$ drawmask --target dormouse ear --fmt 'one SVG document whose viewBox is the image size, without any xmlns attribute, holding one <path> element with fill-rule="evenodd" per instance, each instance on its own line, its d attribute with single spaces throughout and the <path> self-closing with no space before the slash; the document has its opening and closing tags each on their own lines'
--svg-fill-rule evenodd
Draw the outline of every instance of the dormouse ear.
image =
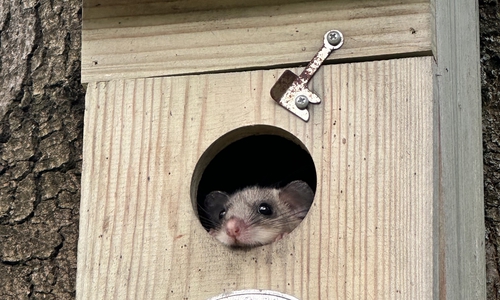
<svg viewBox="0 0 500 300">
<path fill-rule="evenodd" d="M 224 208 L 226 204 L 230 197 L 225 193 L 220 191 L 213 191 L 206 196 L 204 201 L 204 205 L 205 209 L 208 214 L 214 225 L 220 224 L 219 215 Z"/>
<path fill-rule="evenodd" d="M 280 200 L 288 204 L 294 213 L 296 213 L 299 218 L 304 218 L 306 215 L 314 199 L 314 194 L 312 190 L 306 182 L 299 180 L 297 180 L 290 183 L 282 189 L 280 190 L 279 195 Z"/>
</svg>

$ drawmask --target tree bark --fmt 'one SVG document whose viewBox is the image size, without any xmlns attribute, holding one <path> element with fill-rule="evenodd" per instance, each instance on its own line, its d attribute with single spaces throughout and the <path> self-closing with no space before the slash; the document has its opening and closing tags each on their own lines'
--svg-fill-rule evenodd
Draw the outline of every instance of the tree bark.
<svg viewBox="0 0 500 300">
<path fill-rule="evenodd" d="M 500 279 L 499 272 L 500 262 L 498 254 L 500 249 L 500 154 L 500 57 L 500 7 L 497 0 L 483 0 L 479 2 L 480 7 L 481 63 L 483 119 L 484 182 L 486 239 L 486 245 L 487 299 L 500 299 Z"/>
<path fill-rule="evenodd" d="M 83 128 L 84 90 L 80 82 L 81 16 L 81 1 L 44 0 L 40 1 L 0 0 L 0 288 L 0 299 L 70 299 L 75 297 L 76 264 Z"/>
</svg>

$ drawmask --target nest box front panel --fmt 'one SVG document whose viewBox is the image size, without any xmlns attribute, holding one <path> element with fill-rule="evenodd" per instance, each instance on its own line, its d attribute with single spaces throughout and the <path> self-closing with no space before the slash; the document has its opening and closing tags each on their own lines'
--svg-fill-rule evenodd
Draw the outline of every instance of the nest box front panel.
<svg viewBox="0 0 500 300">
<path fill-rule="evenodd" d="M 432 148 L 432 57 L 403 59 L 323 66 L 310 87 L 324 98 L 321 104 L 308 107 L 311 114 L 309 122 L 304 122 L 272 100 L 268 92 L 284 70 L 274 70 L 113 81 L 88 84 L 86 104 L 84 154 L 77 288 L 79 299 L 206 299 L 226 292 L 244 289 L 269 289 L 304 299 L 352 299 L 369 298 L 392 299 L 427 299 L 432 297 L 432 227 L 433 167 Z M 243 250 L 226 247 L 210 236 L 198 220 L 195 202 L 200 173 L 214 155 L 205 155 L 212 144 L 230 132 L 239 132 L 224 143 L 229 144 L 245 136 L 286 132 L 302 143 L 314 162 L 316 181 L 314 201 L 304 221 L 291 233 L 275 243 Z M 299 158 L 289 164 L 301 164 Z"/>
</svg>

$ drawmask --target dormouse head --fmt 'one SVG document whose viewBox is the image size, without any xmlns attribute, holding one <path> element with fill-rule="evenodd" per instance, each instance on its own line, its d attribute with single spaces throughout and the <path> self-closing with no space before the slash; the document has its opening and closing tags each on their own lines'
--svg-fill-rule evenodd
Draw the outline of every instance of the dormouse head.
<svg viewBox="0 0 500 300">
<path fill-rule="evenodd" d="M 298 180 L 290 183 L 282 189 L 255 187 L 248 187 L 231 195 L 218 191 L 211 192 L 205 199 L 205 208 L 213 225 L 209 233 L 228 246 L 254 246 L 267 244 L 280 239 L 295 228 L 306 215 L 312 203 L 314 195 L 307 183 Z"/>
</svg>

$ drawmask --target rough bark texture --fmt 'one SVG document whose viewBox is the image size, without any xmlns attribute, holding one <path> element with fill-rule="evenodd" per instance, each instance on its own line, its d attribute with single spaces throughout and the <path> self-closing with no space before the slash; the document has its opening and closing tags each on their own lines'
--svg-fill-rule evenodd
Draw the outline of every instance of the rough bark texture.
<svg viewBox="0 0 500 300">
<path fill-rule="evenodd" d="M 0 299 L 72 299 L 75 295 L 76 265 L 76 252 L 78 233 L 78 217 L 80 186 L 82 129 L 84 105 L 84 91 L 80 83 L 80 56 L 81 2 L 73 0 L 27 0 L 0 0 Z M 488 299 L 500 299 L 500 177 L 500 8 L 498 0 L 480 0 L 481 52 L 482 76 L 485 185 L 487 279 Z"/>
<path fill-rule="evenodd" d="M 75 297 L 76 266 L 76 254 L 78 231 L 84 100 L 84 90 L 80 82 L 81 14 L 81 1 L 65 0 L 0 0 L 0 299 L 71 299 Z"/>
<path fill-rule="evenodd" d="M 486 243 L 487 299 L 500 299 L 500 262 L 498 254 L 500 250 L 500 155 L 500 8 L 498 0 L 479 0 L 480 8 L 481 61 L 483 120 L 484 177 L 486 237 Z"/>
</svg>

